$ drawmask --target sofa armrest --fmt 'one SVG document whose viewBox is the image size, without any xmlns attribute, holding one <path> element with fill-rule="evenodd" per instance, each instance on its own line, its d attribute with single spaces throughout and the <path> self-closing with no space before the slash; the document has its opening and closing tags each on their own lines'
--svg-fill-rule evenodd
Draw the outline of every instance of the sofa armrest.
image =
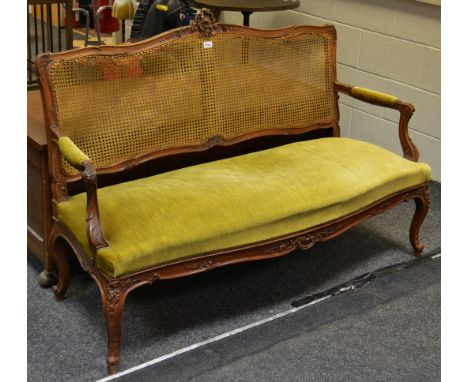
<svg viewBox="0 0 468 382">
<path fill-rule="evenodd" d="M 335 82 L 335 91 L 340 92 L 359 100 L 379 106 L 390 108 L 400 111 L 399 128 L 399 137 L 403 152 L 404 158 L 414 161 L 418 161 L 419 157 L 419 152 L 409 136 L 408 129 L 408 123 L 415 110 L 414 106 L 412 104 L 401 101 L 396 97 L 391 95 L 368 89 L 362 87 L 358 87 L 338 82 Z"/>
<path fill-rule="evenodd" d="M 84 162 L 90 161 L 90 158 L 78 148 L 70 138 L 65 136 L 63 136 L 58 139 L 58 144 L 59 150 L 68 163 L 77 169 L 83 172 L 84 166 Z"/>
<path fill-rule="evenodd" d="M 69 137 L 60 137 L 58 140 L 58 146 L 59 150 L 67 162 L 81 172 L 81 178 L 84 183 L 87 196 L 86 225 L 87 225 L 86 229 L 89 244 L 94 251 L 99 248 L 107 247 L 109 245 L 104 238 L 100 221 L 99 212 L 97 192 L 97 175 L 95 167 L 90 158 L 77 147 Z"/>
</svg>

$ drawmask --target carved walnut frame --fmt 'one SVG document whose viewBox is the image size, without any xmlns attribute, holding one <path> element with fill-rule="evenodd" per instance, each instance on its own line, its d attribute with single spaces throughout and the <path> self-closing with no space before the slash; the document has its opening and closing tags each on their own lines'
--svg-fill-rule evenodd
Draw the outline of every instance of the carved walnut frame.
<svg viewBox="0 0 468 382">
<path fill-rule="evenodd" d="M 70 281 L 70 274 L 64 243 L 73 249 L 81 265 L 98 284 L 102 299 L 108 337 L 107 365 L 110 373 L 116 373 L 120 357 L 122 316 L 125 298 L 131 290 L 146 284 L 151 284 L 157 280 L 171 279 L 191 275 L 226 265 L 283 256 L 297 249 L 309 249 L 316 243 L 329 240 L 341 234 L 360 222 L 394 207 L 399 203 L 414 200 L 417 206 L 410 228 L 410 242 L 416 255 L 421 256 L 424 246 L 419 239 L 419 231 L 430 205 L 429 185 L 425 183 L 389 196 L 358 211 L 328 223 L 288 235 L 261 242 L 181 260 L 172 263 L 149 268 L 114 278 L 106 275 L 96 266 L 95 257 L 90 258 L 71 232 L 59 222 L 54 213 L 54 222 L 48 238 L 48 250 L 57 266 L 59 277 L 58 283 L 54 288 L 56 299 L 63 300 Z M 65 174 L 61 167 L 57 143 L 60 133 L 57 129 L 55 110 L 47 75 L 48 68 L 55 60 L 95 54 L 110 55 L 134 52 L 196 32 L 207 39 L 215 33 L 239 33 L 251 36 L 278 38 L 316 31 L 327 31 L 336 36 L 334 27 L 301 26 L 269 31 L 257 30 L 240 26 L 216 24 L 210 11 L 204 9 L 192 26 L 167 32 L 135 45 L 92 47 L 52 55 L 46 54 L 39 57 L 36 66 L 41 85 L 48 142 L 53 204 L 67 199 L 67 183 L 81 178 L 85 186 L 88 200 L 87 207 L 87 232 L 90 245 L 95 250 L 108 245 L 103 235 L 99 218 L 96 175 L 121 171 L 158 157 L 179 153 L 202 151 L 217 145 L 228 145 L 261 136 L 284 134 L 299 134 L 319 128 L 330 128 L 335 136 L 340 136 L 338 120 L 326 125 L 316 125 L 299 129 L 268 130 L 251 133 L 227 141 L 218 134 L 199 146 L 181 147 L 157 152 L 108 167 L 96 169 L 90 161 L 86 161 L 79 169 L 82 174 L 72 176 Z M 399 136 L 405 158 L 417 161 L 420 154 L 408 135 L 408 122 L 414 110 L 413 106 L 398 100 L 393 105 L 379 104 L 400 111 Z M 356 98 L 351 92 L 351 86 L 335 82 L 335 102 L 338 110 L 338 91 Z M 336 46 L 332 53 L 335 62 Z M 333 75 L 336 79 L 336 67 Z"/>
</svg>

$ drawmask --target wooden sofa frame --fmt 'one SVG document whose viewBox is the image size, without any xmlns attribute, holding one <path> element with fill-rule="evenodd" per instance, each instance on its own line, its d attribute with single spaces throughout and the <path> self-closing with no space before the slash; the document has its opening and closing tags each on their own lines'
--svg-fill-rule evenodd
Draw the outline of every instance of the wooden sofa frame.
<svg viewBox="0 0 468 382">
<path fill-rule="evenodd" d="M 159 266 L 114 278 L 107 276 L 96 266 L 95 258 L 90 258 L 72 233 L 59 222 L 54 209 L 54 221 L 48 239 L 48 249 L 57 267 L 59 276 L 58 283 L 54 288 L 56 299 L 63 300 L 70 281 L 70 271 L 66 256 L 66 245 L 72 248 L 82 266 L 96 282 L 100 290 L 107 329 L 108 343 L 107 365 L 110 373 L 116 372 L 120 355 L 123 306 L 127 295 L 132 290 L 146 284 L 151 284 L 156 281 L 187 276 L 230 264 L 279 257 L 298 249 L 308 249 L 317 243 L 332 239 L 364 220 L 390 209 L 402 202 L 414 200 L 416 207 L 409 231 L 409 239 L 415 254 L 420 257 L 424 247 L 419 238 L 419 231 L 430 205 L 429 185 L 426 183 L 389 196 L 369 206 L 337 220 L 292 234 L 258 243 Z M 198 33 L 207 37 L 219 32 L 234 32 L 257 37 L 281 37 L 306 32 L 323 27 L 301 26 L 269 31 L 256 30 L 240 26 L 216 24 L 209 10 L 204 10 L 194 25 L 167 32 L 149 40 L 134 45 L 93 47 L 52 55 L 44 54 L 37 61 L 37 70 L 41 85 L 49 151 L 49 159 L 52 186 L 53 204 L 67 199 L 67 180 L 58 177 L 61 158 L 57 143 L 59 137 L 54 129 L 57 122 L 50 89 L 47 85 L 47 67 L 57 59 L 84 56 L 92 54 L 115 55 L 130 52 L 179 38 L 188 34 Z M 294 130 L 262 130 L 228 140 L 216 135 L 201 145 L 163 150 L 140 157 L 97 171 L 91 161 L 85 161 L 82 166 L 76 166 L 82 172 L 73 179 L 80 177 L 85 187 L 87 196 L 87 231 L 89 242 L 94 250 L 107 246 L 100 223 L 97 193 L 97 174 L 108 174 L 125 170 L 155 158 L 174 154 L 203 151 L 215 146 L 224 146 L 262 136 L 288 134 L 299 134 L 319 128 L 331 128 L 333 136 L 340 137 L 340 130 L 337 117 L 336 123 L 328 126 L 315 126 Z M 357 92 L 354 87 L 335 81 L 334 88 L 338 106 L 338 92 L 376 105 L 394 109 L 400 112 L 399 135 L 404 157 L 412 161 L 418 161 L 419 154 L 408 133 L 408 123 L 415 109 L 411 104 L 400 101 L 388 102 L 383 94 L 375 92 Z M 330 30 L 336 33 L 334 27 L 328 26 Z"/>
</svg>

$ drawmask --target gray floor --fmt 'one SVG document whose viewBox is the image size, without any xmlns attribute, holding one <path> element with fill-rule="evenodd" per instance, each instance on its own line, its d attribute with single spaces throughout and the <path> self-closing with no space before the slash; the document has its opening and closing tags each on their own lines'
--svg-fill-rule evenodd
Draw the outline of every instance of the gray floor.
<svg viewBox="0 0 468 382">
<path fill-rule="evenodd" d="M 310 249 L 273 260 L 233 266 L 187 278 L 157 283 L 151 287 L 143 287 L 131 293 L 125 306 L 121 369 L 125 369 L 227 331 L 288 309 L 292 301 L 304 296 L 327 289 L 362 274 L 384 266 L 413 259 L 408 239 L 408 230 L 414 207 L 413 203 L 407 203 L 361 224 L 339 237 Z M 67 299 L 62 303 L 55 302 L 51 291 L 39 288 L 36 281 L 40 268 L 34 258 L 28 256 L 28 375 L 30 381 L 92 381 L 106 376 L 105 360 L 106 336 L 99 293 L 96 285 L 86 274 L 80 273 L 74 275 Z M 421 234 L 428 251 L 436 251 L 440 246 L 440 185 L 435 183 L 431 185 L 433 202 Z M 359 329 L 359 318 L 345 330 L 352 332 Z M 335 357 L 341 349 L 334 349 L 329 358 Z M 382 316 L 379 325 L 383 325 L 386 319 Z M 389 310 L 389 319 L 396 319 Z M 440 293 L 434 289 L 426 293 Z M 437 310 L 434 305 L 425 308 Z M 411 363 L 411 354 L 407 362 Z"/>
<path fill-rule="evenodd" d="M 115 382 L 187 381 L 301 381 L 354 381 L 358 382 L 393 381 L 440 381 L 440 258 L 434 259 L 428 258 L 407 269 L 385 273 L 356 289 L 350 290 L 286 316 L 225 339 L 218 341 L 117 378 Z"/>
</svg>

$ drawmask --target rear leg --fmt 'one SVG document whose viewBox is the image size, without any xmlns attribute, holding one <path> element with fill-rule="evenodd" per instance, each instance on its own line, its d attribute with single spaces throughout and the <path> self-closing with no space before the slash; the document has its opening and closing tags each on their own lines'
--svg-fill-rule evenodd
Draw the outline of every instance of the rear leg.
<svg viewBox="0 0 468 382">
<path fill-rule="evenodd" d="M 57 285 L 53 286 L 53 289 L 55 296 L 58 301 L 62 301 L 64 298 L 70 282 L 70 271 L 67 256 L 67 252 L 69 252 L 70 248 L 64 239 L 56 235 L 55 229 L 52 229 L 48 242 L 48 250 L 51 255 L 52 259 L 55 264 L 57 268 L 58 274 L 58 281 Z"/>
<path fill-rule="evenodd" d="M 420 228 L 424 220 L 427 215 L 430 205 L 431 200 L 429 188 L 430 187 L 426 186 L 422 193 L 416 197 L 414 199 L 416 206 L 415 212 L 413 218 L 410 228 L 410 241 L 416 256 L 421 256 L 424 248 L 424 244 L 420 241 L 419 236 Z"/>
</svg>

